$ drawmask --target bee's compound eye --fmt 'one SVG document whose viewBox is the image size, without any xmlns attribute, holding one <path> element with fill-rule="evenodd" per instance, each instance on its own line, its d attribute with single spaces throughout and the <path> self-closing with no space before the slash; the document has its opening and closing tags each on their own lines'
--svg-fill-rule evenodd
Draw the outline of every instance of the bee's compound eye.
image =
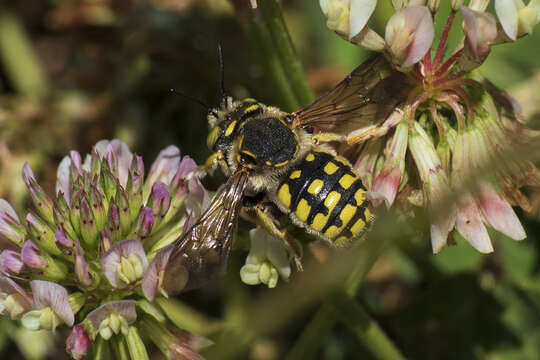
<svg viewBox="0 0 540 360">
<path fill-rule="evenodd" d="M 240 155 L 240 162 L 243 164 L 248 165 L 252 165 L 256 164 L 256 158 L 251 154 L 245 153 L 247 152 L 242 152 Z"/>
</svg>

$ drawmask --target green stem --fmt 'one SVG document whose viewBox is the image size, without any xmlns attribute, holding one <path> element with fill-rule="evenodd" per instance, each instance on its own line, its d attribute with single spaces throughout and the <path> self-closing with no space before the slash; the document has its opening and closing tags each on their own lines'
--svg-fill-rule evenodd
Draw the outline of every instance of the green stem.
<svg viewBox="0 0 540 360">
<path fill-rule="evenodd" d="M 332 304 L 341 321 L 354 333 L 359 340 L 371 354 L 375 359 L 382 360 L 399 360 L 405 358 L 399 351 L 379 326 L 355 300 L 349 296 L 344 296 L 338 295 L 333 297 Z"/>
<path fill-rule="evenodd" d="M 274 48 L 269 34 L 257 16 L 248 16 L 248 26 L 247 33 L 260 58 L 267 70 L 267 79 L 271 81 L 276 92 L 279 102 L 284 106 L 284 110 L 289 111 L 295 111 L 301 106 L 288 80 L 280 61 Z M 252 15 L 256 15 L 253 11 Z"/>
<path fill-rule="evenodd" d="M 0 58 L 5 69 L 6 73 L 15 89 L 22 95 L 42 97 L 48 93 L 48 85 L 45 73 L 33 49 L 31 42 L 26 33 L 23 24 L 17 16 L 5 10 L 0 10 Z"/>
<path fill-rule="evenodd" d="M 370 319 L 363 309 L 354 301 L 354 297 L 368 272 L 383 252 L 387 245 L 387 241 L 372 241 L 368 249 L 369 255 L 365 261 L 359 261 L 357 266 L 353 269 L 352 273 L 347 280 L 343 292 L 323 304 L 312 319 L 304 329 L 302 333 L 286 357 L 287 360 L 302 359 L 315 359 L 319 347 L 315 344 L 322 344 L 322 341 L 335 325 L 339 319 L 346 317 L 347 309 L 343 309 L 338 303 L 343 301 L 342 298 L 346 298 L 350 302 L 355 303 L 360 310 L 356 309 L 356 312 L 362 312 L 363 317 L 357 318 L 361 320 L 360 325 L 350 326 L 355 324 L 355 321 L 344 322 L 358 337 L 361 342 L 372 354 L 376 359 L 395 359 L 391 357 L 384 357 L 388 351 L 400 354 L 386 337 L 382 331 L 368 332 L 362 333 L 362 324 L 366 324 L 371 325 L 365 329 L 380 329 L 374 320 Z M 370 341 L 372 336 L 379 344 L 389 345 L 393 351 L 384 349 L 381 351 L 377 345 L 366 344 L 366 341 Z M 394 358 L 399 360 L 403 356 Z M 386 341 L 380 340 L 382 338 L 386 339 Z"/>
<path fill-rule="evenodd" d="M 307 81 L 304 73 L 302 64 L 299 59 L 287 28 L 282 16 L 280 7 L 277 1 L 273 0 L 259 0 L 258 3 L 262 17 L 269 31 L 280 59 L 281 65 L 294 92 L 301 106 L 305 106 L 313 101 L 315 97 L 313 92 Z"/>
</svg>

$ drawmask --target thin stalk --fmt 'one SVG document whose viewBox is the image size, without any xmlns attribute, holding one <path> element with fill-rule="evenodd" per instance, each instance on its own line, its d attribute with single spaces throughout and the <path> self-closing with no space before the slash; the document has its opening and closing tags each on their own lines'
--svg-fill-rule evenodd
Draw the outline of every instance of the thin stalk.
<svg viewBox="0 0 540 360">
<path fill-rule="evenodd" d="M 374 359 L 383 360 L 400 360 L 405 358 L 395 346 L 380 327 L 354 299 L 348 296 L 338 296 L 333 297 L 332 302 L 338 315 L 340 320 L 355 334 L 358 339 L 370 352 Z"/>
<path fill-rule="evenodd" d="M 459 59 L 463 53 L 464 49 L 462 48 L 457 51 L 443 64 L 440 67 L 435 74 L 435 77 L 439 77 L 441 76 L 451 69 L 451 68 Z"/>
<path fill-rule="evenodd" d="M 280 7 L 277 1 L 273 0 L 259 0 L 258 3 L 263 20 L 271 35 L 275 47 L 279 56 L 280 61 L 289 82 L 301 106 L 305 106 L 313 101 L 315 97 L 313 92 L 307 81 L 304 73 L 302 64 L 299 59 L 287 28 L 282 16 Z"/>
<path fill-rule="evenodd" d="M 257 17 L 256 13 L 252 12 L 253 16 L 248 18 L 248 28 L 246 32 L 250 38 L 251 42 L 267 70 L 267 78 L 273 83 L 273 87 L 276 91 L 279 100 L 286 110 L 291 112 L 297 110 L 301 106 L 289 81 L 285 73 L 280 60 L 274 47 L 271 40 L 270 35 L 262 23 Z"/>
<path fill-rule="evenodd" d="M 6 73 L 17 92 L 22 95 L 41 97 L 46 95 L 49 89 L 48 82 L 44 71 L 34 51 L 33 46 L 26 32 L 22 23 L 18 17 L 4 9 L 0 11 L 0 57 Z"/>
<path fill-rule="evenodd" d="M 334 297 L 327 301 L 319 308 L 314 316 L 304 329 L 294 345 L 285 358 L 286 360 L 305 359 L 314 359 L 318 353 L 320 346 L 327 335 L 339 320 L 345 315 Z M 383 252 L 386 247 L 386 241 L 374 242 L 372 247 L 369 248 L 369 257 L 364 261 L 360 261 L 346 281 L 344 290 L 337 295 L 337 297 L 350 299 L 351 302 L 355 302 L 354 297 L 364 280 L 368 272 Z M 399 353 L 392 344 L 391 348 L 395 350 L 381 350 L 374 346 L 365 346 L 370 352 L 377 351 L 372 355 L 379 359 L 394 359 L 381 357 L 385 352 L 392 352 Z M 375 341 L 380 345 L 379 337 L 385 337 L 379 332 L 362 334 L 359 338 L 362 343 L 371 336 L 376 335 Z M 356 334 L 360 331 L 357 326 L 350 329 Z M 365 324 L 365 318 L 370 316 L 365 313 L 361 324 Z M 374 324 L 375 329 L 379 327 L 373 320 L 369 320 Z M 391 344 L 390 340 L 387 339 L 386 343 Z M 397 360 L 403 357 L 396 357 Z"/>
<path fill-rule="evenodd" d="M 433 68 L 436 69 L 438 68 L 440 64 L 444 54 L 446 47 L 446 45 L 450 31 L 451 28 L 457 12 L 453 11 L 450 14 L 448 19 L 445 25 L 441 39 L 438 46 L 435 58 L 433 64 Z"/>
</svg>

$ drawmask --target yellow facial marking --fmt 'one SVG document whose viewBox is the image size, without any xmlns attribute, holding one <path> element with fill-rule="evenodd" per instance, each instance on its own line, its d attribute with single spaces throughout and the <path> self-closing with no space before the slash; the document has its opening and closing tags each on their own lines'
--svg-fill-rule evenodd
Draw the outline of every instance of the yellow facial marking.
<svg viewBox="0 0 540 360">
<path fill-rule="evenodd" d="M 286 165 L 289 161 L 288 160 L 281 163 L 274 164 L 274 167 L 281 167 Z"/>
<path fill-rule="evenodd" d="M 340 167 L 336 166 L 333 162 L 329 162 L 325 165 L 324 170 L 324 172 L 329 175 L 331 175 L 335 173 L 339 168 Z"/>
<path fill-rule="evenodd" d="M 300 178 L 301 174 L 301 170 L 294 170 L 296 171 L 292 172 L 289 178 L 291 179 L 295 179 Z"/>
<path fill-rule="evenodd" d="M 278 194 L 278 199 L 282 205 L 283 205 L 288 208 L 290 207 L 291 201 L 291 196 L 289 187 L 287 184 L 283 184 L 280 188 Z"/>
<path fill-rule="evenodd" d="M 315 158 L 314 154 L 311 153 L 307 155 L 305 159 L 306 161 L 310 162 L 314 160 Z"/>
<path fill-rule="evenodd" d="M 248 107 L 244 110 L 244 114 L 246 114 L 253 111 L 254 111 L 261 107 L 257 104 L 253 104 L 255 105 L 252 105 Z"/>
<path fill-rule="evenodd" d="M 340 178 L 339 183 L 344 189 L 349 189 L 356 179 L 356 178 L 348 174 L 345 174 Z"/>
<path fill-rule="evenodd" d="M 361 205 L 365 200 L 364 191 L 363 189 L 358 189 L 355 194 L 354 197 L 357 203 L 357 205 Z"/>
<path fill-rule="evenodd" d="M 351 233 L 355 236 L 361 233 L 365 226 L 365 222 L 361 219 L 358 219 L 355 224 L 351 227 Z"/>
<path fill-rule="evenodd" d="M 225 132 L 225 136 L 229 136 L 234 132 L 236 125 L 237 121 L 235 120 L 228 125 L 228 126 Z"/>
<path fill-rule="evenodd" d="M 297 206 L 296 213 L 297 216 L 300 221 L 305 222 L 307 219 L 309 215 L 311 208 L 311 207 L 305 199 L 301 199 Z"/>
<path fill-rule="evenodd" d="M 318 179 L 316 179 L 310 184 L 307 190 L 310 194 L 315 194 L 315 195 L 319 193 L 323 187 L 324 183 L 322 180 Z"/>
<path fill-rule="evenodd" d="M 217 141 L 219 137 L 220 130 L 219 126 L 215 126 L 210 132 L 207 138 L 207 145 L 209 149 L 212 149 Z"/>
</svg>

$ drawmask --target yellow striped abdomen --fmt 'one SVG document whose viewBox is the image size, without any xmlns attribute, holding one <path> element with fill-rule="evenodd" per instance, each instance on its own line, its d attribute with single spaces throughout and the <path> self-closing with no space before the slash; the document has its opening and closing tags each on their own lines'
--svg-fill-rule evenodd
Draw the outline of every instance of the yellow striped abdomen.
<svg viewBox="0 0 540 360">
<path fill-rule="evenodd" d="M 323 149 L 316 148 L 305 156 L 298 166 L 292 169 L 287 176 L 278 187 L 276 201 L 301 223 L 322 237 L 338 244 L 357 237 L 362 233 L 371 218 L 371 213 L 365 195 L 365 189 L 359 177 L 349 165 L 342 159 L 334 156 Z"/>
</svg>

